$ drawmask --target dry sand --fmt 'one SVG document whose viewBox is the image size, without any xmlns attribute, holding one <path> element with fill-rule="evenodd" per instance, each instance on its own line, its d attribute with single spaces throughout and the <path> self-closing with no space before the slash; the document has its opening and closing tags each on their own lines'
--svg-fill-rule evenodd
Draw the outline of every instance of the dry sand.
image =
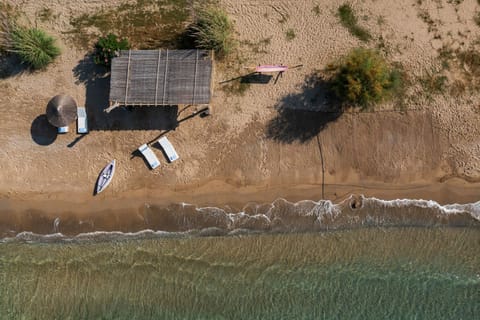
<svg viewBox="0 0 480 320">
<path fill-rule="evenodd" d="M 170 165 L 161 157 L 162 166 L 151 172 L 142 158 L 131 154 L 138 146 L 157 137 L 168 124 L 166 119 L 178 110 L 142 110 L 136 121 L 129 119 L 129 111 L 120 110 L 110 118 L 101 112 L 108 97 L 108 79 L 84 80 L 91 66 L 83 60 L 86 53 L 69 43 L 65 34 L 71 16 L 118 4 L 122 1 L 85 1 L 69 0 L 61 2 L 14 0 L 32 21 L 42 7 L 50 7 L 58 18 L 52 22 L 36 22 L 43 28 L 58 37 L 64 53 L 45 71 L 32 74 L 19 74 L 0 80 L 1 131 L 0 142 L 0 192 L 2 221 L 13 221 L 5 215 L 17 211 L 16 226 L 23 225 L 40 210 L 50 224 L 54 217 L 72 214 L 96 214 L 99 220 L 109 208 L 123 209 L 127 215 L 146 202 L 168 203 L 181 201 L 205 205 L 243 204 L 249 201 L 268 202 L 280 197 L 292 200 L 324 198 L 339 201 L 352 193 L 388 199 L 403 198 L 427 198 L 443 203 L 479 201 L 480 197 L 480 95 L 472 92 L 457 98 L 439 94 L 430 100 L 422 98 L 420 86 L 414 84 L 407 92 L 406 105 L 401 113 L 393 103 L 380 106 L 380 112 L 370 113 L 347 112 L 333 121 L 326 121 L 323 114 L 312 117 L 308 110 L 322 107 L 322 91 L 316 87 L 305 89 L 305 79 L 352 48 L 364 45 L 340 25 L 334 13 L 343 1 L 265 0 L 246 1 L 226 0 L 220 1 L 234 21 L 239 40 L 254 43 L 270 38 L 257 51 L 245 43 L 240 47 L 244 61 L 241 67 L 278 63 L 304 66 L 287 72 L 276 83 L 252 84 L 242 97 L 223 92 L 221 82 L 246 73 L 245 69 L 217 65 L 212 117 L 194 117 L 167 134 L 181 158 Z M 468 46 L 476 40 L 480 30 L 472 20 L 473 13 L 480 8 L 475 0 L 465 0 L 459 5 L 434 0 L 420 6 L 415 0 L 385 1 L 351 1 L 360 18 L 360 23 L 371 31 L 375 40 L 368 45 L 374 47 L 382 40 L 391 61 L 402 63 L 409 78 L 419 77 L 437 64 L 438 48 L 443 45 Z M 80 105 L 87 105 L 93 131 L 80 139 L 74 132 L 58 136 L 47 129 L 44 114 L 49 98 L 61 93 L 72 95 Z M 114 180 L 105 192 L 94 197 L 92 193 L 98 172 L 114 157 L 118 164 Z M 304 114 L 305 131 L 292 126 L 291 118 L 279 118 L 278 106 Z M 438 30 L 429 33 L 429 25 L 419 17 L 419 12 L 428 12 L 437 24 Z M 295 38 L 287 42 L 285 34 L 288 29 L 294 29 Z M 192 114 L 191 107 L 180 114 L 179 119 Z M 311 125 L 312 121 L 325 122 L 323 127 Z M 318 14 L 312 10 L 317 4 L 320 10 Z M 160 157 L 162 152 L 154 146 L 154 150 Z"/>
</svg>

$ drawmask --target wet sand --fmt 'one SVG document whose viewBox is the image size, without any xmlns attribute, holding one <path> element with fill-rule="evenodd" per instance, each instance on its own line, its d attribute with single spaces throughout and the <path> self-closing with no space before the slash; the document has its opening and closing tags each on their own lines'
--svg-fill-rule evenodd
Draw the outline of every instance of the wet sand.
<svg viewBox="0 0 480 320">
<path fill-rule="evenodd" d="M 98 231 L 112 231 L 135 232 L 147 229 L 170 231 L 187 231 L 189 226 L 171 218 L 165 218 L 165 212 L 178 211 L 178 220 L 182 215 L 179 205 L 190 204 L 197 208 L 209 207 L 222 209 L 227 213 L 245 212 L 251 215 L 256 214 L 248 208 L 261 208 L 269 205 L 277 199 L 284 199 L 293 203 L 304 200 L 318 201 L 322 199 L 328 199 L 337 204 L 352 196 L 359 200 L 361 195 L 385 200 L 406 199 L 423 199 L 434 200 L 441 205 L 457 203 L 473 203 L 479 201 L 479 185 L 465 182 L 458 179 L 453 179 L 443 183 L 408 186 L 375 185 L 367 188 L 359 185 L 325 185 L 325 198 L 322 198 L 322 185 L 307 185 L 264 187 L 249 187 L 241 188 L 216 181 L 211 182 L 203 186 L 176 192 L 168 189 L 142 190 L 126 193 L 115 198 L 100 196 L 94 198 L 89 196 L 71 198 L 71 200 L 44 200 L 40 194 L 37 200 L 14 200 L 6 198 L 0 200 L 0 233 L 4 236 L 13 236 L 23 231 L 27 231 L 40 234 L 50 234 L 59 232 L 68 235 Z M 191 229 L 199 229 L 217 226 L 217 222 L 207 220 L 197 225 L 190 225 Z M 195 210 L 188 214 L 195 215 Z"/>
</svg>

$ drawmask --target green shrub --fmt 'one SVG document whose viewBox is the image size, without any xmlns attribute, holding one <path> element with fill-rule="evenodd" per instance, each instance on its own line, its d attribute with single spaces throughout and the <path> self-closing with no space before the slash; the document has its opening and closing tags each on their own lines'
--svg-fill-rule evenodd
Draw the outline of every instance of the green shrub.
<svg viewBox="0 0 480 320">
<path fill-rule="evenodd" d="M 27 64 L 34 69 L 40 69 L 44 68 L 56 58 L 60 53 L 60 49 L 55 44 L 55 39 L 47 34 L 43 31 L 35 28 L 27 28 L 15 26 L 11 30 L 9 36 L 9 46 L 8 51 L 16 53 L 20 58 L 22 62 Z"/>
<path fill-rule="evenodd" d="M 424 94 L 425 94 L 426 98 L 431 99 L 435 95 L 439 94 L 446 91 L 447 86 L 448 78 L 444 75 L 440 73 L 440 71 L 436 69 L 432 69 L 431 71 L 426 71 L 424 75 L 418 79 L 421 86 L 422 86 Z"/>
<path fill-rule="evenodd" d="M 461 64 L 463 66 L 463 70 L 469 69 L 468 70 L 467 74 L 468 73 L 472 76 L 476 77 L 480 77 L 480 53 L 478 50 L 472 49 L 468 49 L 464 51 L 457 51 L 457 56 L 458 60 Z"/>
<path fill-rule="evenodd" d="M 96 64 L 103 65 L 107 67 L 111 67 L 111 62 L 113 58 L 120 50 L 127 50 L 131 47 L 127 39 L 118 39 L 116 35 L 112 34 L 109 34 L 105 37 L 101 37 L 98 41 L 95 46 L 94 61 Z"/>
<path fill-rule="evenodd" d="M 209 9 L 204 9 L 199 12 L 195 23 L 192 28 L 196 46 L 203 49 L 214 50 L 217 55 L 221 58 L 227 56 L 233 49 L 235 45 L 233 38 L 233 34 L 234 30 L 232 22 L 229 19 L 225 12 L 216 8 L 207 8 Z"/>
<path fill-rule="evenodd" d="M 348 4 L 344 4 L 338 8 L 338 15 L 340 19 L 342 25 L 348 29 L 351 34 L 355 36 L 359 39 L 366 42 L 370 40 L 371 36 L 369 32 L 365 29 L 361 27 L 357 24 L 358 21 L 356 17 L 352 7 Z"/>
<path fill-rule="evenodd" d="M 399 71 L 390 67 L 382 57 L 374 50 L 358 48 L 351 51 L 334 69 L 336 71 L 332 82 L 332 86 L 335 94 L 342 102 L 359 105 L 364 109 L 378 102 L 391 97 L 402 84 L 402 78 Z"/>
<path fill-rule="evenodd" d="M 286 40 L 289 41 L 293 40 L 296 36 L 295 31 L 292 29 L 288 29 L 286 32 Z"/>
</svg>

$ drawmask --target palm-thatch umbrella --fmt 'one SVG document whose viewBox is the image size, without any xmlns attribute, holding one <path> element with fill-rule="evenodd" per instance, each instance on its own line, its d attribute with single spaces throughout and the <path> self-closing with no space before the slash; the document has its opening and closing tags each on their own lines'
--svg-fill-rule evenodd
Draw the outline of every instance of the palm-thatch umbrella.
<svg viewBox="0 0 480 320">
<path fill-rule="evenodd" d="M 50 100 L 47 106 L 46 113 L 48 121 L 55 127 L 61 127 L 66 126 L 77 118 L 77 105 L 74 99 L 67 95 L 57 95 Z"/>
</svg>

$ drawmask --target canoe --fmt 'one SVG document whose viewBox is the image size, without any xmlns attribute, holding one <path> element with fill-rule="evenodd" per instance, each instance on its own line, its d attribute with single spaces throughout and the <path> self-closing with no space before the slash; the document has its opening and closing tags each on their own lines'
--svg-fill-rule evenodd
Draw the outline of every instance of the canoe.
<svg viewBox="0 0 480 320">
<path fill-rule="evenodd" d="M 115 172 L 115 160 L 113 160 L 108 164 L 107 164 L 101 172 L 98 178 L 96 188 L 96 194 L 98 194 L 104 190 L 110 183 L 112 179 Z"/>
<path fill-rule="evenodd" d="M 260 73 L 277 72 L 283 72 L 287 70 L 288 68 L 288 66 L 280 65 L 260 65 L 255 68 L 255 71 Z"/>
</svg>

